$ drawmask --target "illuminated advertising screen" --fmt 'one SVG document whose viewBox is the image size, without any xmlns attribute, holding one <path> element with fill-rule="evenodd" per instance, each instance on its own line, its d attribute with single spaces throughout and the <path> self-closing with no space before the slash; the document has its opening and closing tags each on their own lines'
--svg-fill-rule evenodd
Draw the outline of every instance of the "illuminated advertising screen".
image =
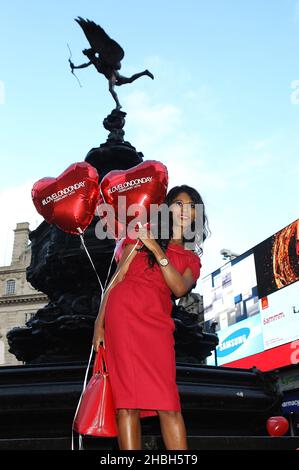
<svg viewBox="0 0 299 470">
<path fill-rule="evenodd" d="M 202 281 L 205 328 L 208 332 L 213 324 L 217 323 L 215 329 L 219 338 L 219 344 L 216 350 L 218 365 L 223 365 L 264 351 L 295 340 L 299 339 L 299 219 L 261 243 L 226 264 L 206 277 Z M 207 364 L 215 366 L 215 354 L 207 358 Z"/>
<path fill-rule="evenodd" d="M 268 349 L 299 339 L 299 306 L 298 302 L 299 298 L 299 280 L 283 289 L 275 292 L 268 296 L 267 302 L 262 303 L 260 300 L 261 310 L 261 316 L 263 328 L 263 332 L 264 350 Z"/>
</svg>

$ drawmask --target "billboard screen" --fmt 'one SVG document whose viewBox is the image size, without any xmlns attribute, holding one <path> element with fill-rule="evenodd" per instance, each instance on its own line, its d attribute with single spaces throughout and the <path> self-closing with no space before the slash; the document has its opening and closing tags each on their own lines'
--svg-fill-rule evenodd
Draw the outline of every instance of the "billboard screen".
<svg viewBox="0 0 299 470">
<path fill-rule="evenodd" d="M 205 329 L 209 331 L 213 322 L 217 322 L 216 329 L 219 339 L 219 344 L 216 350 L 218 365 L 224 365 L 299 339 L 299 219 L 238 257 L 230 261 L 220 268 L 204 278 L 202 282 L 204 311 Z M 211 365 L 216 364 L 214 354 L 207 359 L 207 363 Z"/>
</svg>

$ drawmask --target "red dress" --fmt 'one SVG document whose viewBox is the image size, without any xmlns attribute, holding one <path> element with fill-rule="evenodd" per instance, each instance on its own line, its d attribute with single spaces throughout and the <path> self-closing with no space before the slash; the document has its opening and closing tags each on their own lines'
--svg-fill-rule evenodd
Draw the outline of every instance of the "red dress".
<svg viewBox="0 0 299 470">
<path fill-rule="evenodd" d="M 140 409 L 140 418 L 159 415 L 156 410 L 168 410 L 181 411 L 180 399 L 176 382 L 176 369 L 174 332 L 175 324 L 171 314 L 173 306 L 171 299 L 171 290 L 167 285 L 159 266 L 155 263 L 152 269 L 148 264 L 148 257 L 146 252 L 138 252 L 130 264 L 124 279 L 117 284 L 110 290 L 105 310 L 105 345 L 107 365 L 115 408 L 125 408 Z M 193 252 L 181 246 L 170 243 L 165 253 L 173 266 L 182 275 L 188 266 L 192 271 L 195 283 L 200 274 L 201 262 L 199 257 Z M 136 240 L 126 237 L 124 244 L 131 243 L 135 244 Z"/>
</svg>

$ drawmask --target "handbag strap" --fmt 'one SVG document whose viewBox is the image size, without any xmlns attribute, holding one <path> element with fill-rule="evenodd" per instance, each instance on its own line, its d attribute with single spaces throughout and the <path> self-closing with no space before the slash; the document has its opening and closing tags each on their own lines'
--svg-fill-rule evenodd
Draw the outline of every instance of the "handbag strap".
<svg viewBox="0 0 299 470">
<path fill-rule="evenodd" d="M 103 374 L 105 369 L 106 373 L 107 372 L 106 359 L 106 352 L 104 347 L 100 345 L 98 350 L 96 356 L 94 363 L 93 370 L 93 374 L 95 374 L 99 372 Z"/>
<path fill-rule="evenodd" d="M 120 272 L 120 270 L 119 270 L 115 273 L 114 273 L 107 287 L 103 293 L 102 292 L 102 296 L 101 303 L 102 301 L 102 300 L 106 291 L 108 290 L 110 286 L 113 282 L 116 277 L 117 277 Z M 137 246 L 139 242 L 138 238 L 134 246 L 131 250 L 124 262 L 124 265 L 126 262 L 132 254 Z"/>
</svg>

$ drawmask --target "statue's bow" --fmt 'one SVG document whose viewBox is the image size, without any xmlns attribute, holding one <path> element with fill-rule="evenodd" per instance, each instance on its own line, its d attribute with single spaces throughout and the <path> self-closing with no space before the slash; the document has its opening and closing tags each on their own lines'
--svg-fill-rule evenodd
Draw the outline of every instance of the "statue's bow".
<svg viewBox="0 0 299 470">
<path fill-rule="evenodd" d="M 71 68 L 71 72 L 76 78 L 80 86 L 81 88 L 82 86 L 78 77 L 75 75 L 74 70 L 74 65 L 71 60 L 72 54 L 71 50 L 68 43 L 67 42 L 67 46 L 69 50 L 70 54 L 69 58 L 68 60 Z"/>
</svg>

